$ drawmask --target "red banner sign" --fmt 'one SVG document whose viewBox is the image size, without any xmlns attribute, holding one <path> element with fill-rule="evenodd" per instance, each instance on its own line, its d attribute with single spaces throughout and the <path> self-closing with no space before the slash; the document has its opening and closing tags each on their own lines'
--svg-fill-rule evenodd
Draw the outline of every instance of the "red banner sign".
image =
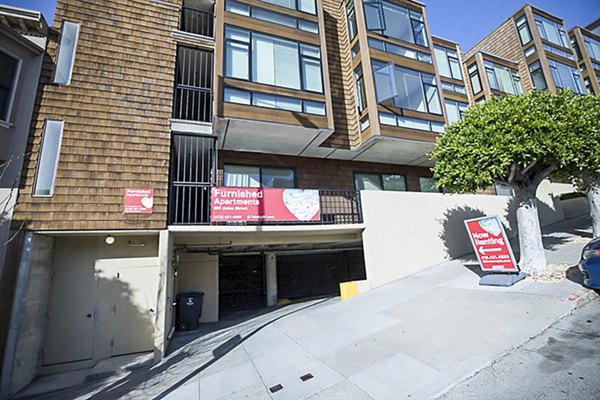
<svg viewBox="0 0 600 400">
<path fill-rule="evenodd" d="M 124 198 L 124 214 L 151 214 L 153 210 L 154 189 L 146 188 L 126 188 Z"/>
<path fill-rule="evenodd" d="M 320 204 L 318 190 L 262 188 L 218 187 L 212 187 L 211 192 L 211 221 L 218 222 L 240 222 L 245 221 L 249 222 L 268 221 L 320 221 Z"/>
<path fill-rule="evenodd" d="M 504 229 L 498 217 L 494 216 L 473 219 L 464 221 L 472 243 L 483 271 L 519 272 L 519 270 Z"/>
</svg>

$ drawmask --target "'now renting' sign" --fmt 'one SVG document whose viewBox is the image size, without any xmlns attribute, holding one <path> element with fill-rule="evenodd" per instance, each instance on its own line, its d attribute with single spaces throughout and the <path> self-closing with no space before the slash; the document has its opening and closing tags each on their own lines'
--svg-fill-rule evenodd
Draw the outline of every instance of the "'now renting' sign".
<svg viewBox="0 0 600 400">
<path fill-rule="evenodd" d="M 464 221 L 471 241 L 476 253 L 481 266 L 482 270 L 487 271 L 510 272 L 518 272 L 519 270 L 502 224 L 497 216 L 483 217 Z"/>
</svg>

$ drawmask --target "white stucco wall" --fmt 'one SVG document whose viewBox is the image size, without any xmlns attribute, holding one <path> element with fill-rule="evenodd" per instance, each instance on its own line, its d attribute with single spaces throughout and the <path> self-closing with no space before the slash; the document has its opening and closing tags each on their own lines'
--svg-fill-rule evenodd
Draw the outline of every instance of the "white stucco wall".
<svg viewBox="0 0 600 400">
<path fill-rule="evenodd" d="M 218 321 L 219 313 L 218 276 L 218 256 L 204 253 L 182 253 L 179 260 L 178 271 L 176 279 L 176 293 L 194 291 L 204 292 L 202 314 L 199 322 L 214 322 Z"/>
<path fill-rule="evenodd" d="M 486 215 L 499 215 L 509 235 L 516 235 L 515 203 L 513 197 L 505 196 L 475 195 L 455 195 L 431 193 L 371 191 L 361 191 L 361 198 L 365 228 L 363 238 L 367 277 L 373 288 L 419 271 L 448 259 L 465 255 L 473 251 L 464 226 L 464 220 Z M 543 226 L 565 219 L 559 203 L 550 195 L 550 182 L 544 182 L 538 191 L 538 205 L 541 224 Z"/>
</svg>

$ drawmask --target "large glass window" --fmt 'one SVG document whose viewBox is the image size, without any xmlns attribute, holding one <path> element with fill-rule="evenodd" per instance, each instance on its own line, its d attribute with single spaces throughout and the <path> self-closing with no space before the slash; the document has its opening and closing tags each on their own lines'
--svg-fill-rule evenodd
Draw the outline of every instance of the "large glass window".
<svg viewBox="0 0 600 400">
<path fill-rule="evenodd" d="M 54 79 L 54 83 L 61 84 L 69 84 L 71 80 L 79 31 L 79 24 L 66 21 L 64 21 L 62 27 L 61 36 L 56 63 Z"/>
<path fill-rule="evenodd" d="M 473 95 L 477 94 L 482 91 L 482 89 L 481 82 L 478 70 L 476 64 L 472 64 L 472 65 L 468 67 L 469 78 L 470 80 L 471 86 L 473 90 Z"/>
<path fill-rule="evenodd" d="M 491 89 L 497 90 L 514 95 L 523 94 L 523 89 L 520 78 L 517 71 L 512 70 L 507 67 L 493 63 L 489 61 L 485 61 L 484 64 L 486 72 Z"/>
<path fill-rule="evenodd" d="M 8 122 L 10 119 L 15 92 L 18 79 L 21 61 L 18 59 L 0 50 L 0 71 L 4 71 L 0 75 L 0 120 Z"/>
<path fill-rule="evenodd" d="M 41 148 L 37 168 L 34 188 L 33 193 L 36 196 L 52 196 L 54 189 L 54 185 L 60 151 L 63 128 L 63 121 L 55 120 L 46 120 L 42 137 Z"/>
<path fill-rule="evenodd" d="M 315 0 L 260 0 L 262 1 L 271 4 L 294 10 L 302 11 L 311 14 L 316 15 L 316 7 Z"/>
<path fill-rule="evenodd" d="M 225 6 L 225 11 L 254 18 L 261 20 L 278 24 L 302 30 L 313 33 L 319 33 L 318 23 L 299 18 L 264 9 L 264 8 L 253 6 L 233 0 L 227 0 Z"/>
<path fill-rule="evenodd" d="M 396 127 L 428 131 L 438 133 L 444 132 L 444 124 L 440 122 L 410 117 L 383 112 L 379 112 L 379 121 L 381 125 L 396 126 Z"/>
<path fill-rule="evenodd" d="M 349 38 L 350 42 L 356 37 L 357 33 L 356 13 L 355 12 L 354 1 L 350 0 L 346 6 L 347 20 Z"/>
<path fill-rule="evenodd" d="M 290 188 L 296 188 L 295 171 L 290 168 L 284 168 L 264 167 L 244 165 L 235 165 L 225 164 L 223 170 L 223 182 L 224 186 L 244 187 Z"/>
<path fill-rule="evenodd" d="M 429 54 L 424 52 L 418 51 L 401 46 L 385 41 L 369 37 L 368 40 L 369 47 L 379 50 L 420 61 L 432 64 L 432 56 Z"/>
<path fill-rule="evenodd" d="M 321 66 L 321 53 L 319 47 L 236 28 L 226 27 L 225 36 L 225 75 L 229 77 L 253 81 L 254 82 L 296 89 L 323 93 Z"/>
<path fill-rule="evenodd" d="M 465 86 L 452 83 L 443 81 L 441 81 L 441 85 L 444 90 L 456 92 L 457 93 L 466 94 L 466 91 Z"/>
<path fill-rule="evenodd" d="M 461 80 L 463 79 L 460 65 L 457 52 L 454 50 L 439 46 L 434 46 L 434 48 L 436 59 L 436 65 L 440 74 L 441 75 L 450 78 Z"/>
<path fill-rule="evenodd" d="M 548 64 L 556 87 L 564 89 L 568 87 L 575 93 L 585 94 L 582 83 L 581 78 L 577 69 L 568 65 L 557 62 L 553 60 L 548 60 Z"/>
<path fill-rule="evenodd" d="M 326 114 L 325 109 L 325 104 L 321 102 L 263 93 L 257 92 L 252 92 L 228 87 L 224 87 L 223 96 L 225 102 L 246 105 L 254 105 L 256 106 L 310 114 L 323 116 Z"/>
<path fill-rule="evenodd" d="M 522 45 L 524 45 L 528 43 L 532 40 L 532 37 L 530 32 L 528 23 L 525 15 L 524 15 L 517 19 L 516 24 L 520 39 Z"/>
<path fill-rule="evenodd" d="M 438 193 L 442 191 L 440 189 L 436 187 L 436 182 L 434 178 L 432 177 L 419 177 L 419 181 L 421 192 L 434 192 Z"/>
<path fill-rule="evenodd" d="M 441 114 L 441 105 L 438 91 L 435 76 L 426 73 L 397 66 L 391 63 L 385 64 L 378 61 L 373 61 L 373 68 L 378 102 L 384 101 L 388 98 L 393 98 L 395 107 L 436 114 Z"/>
<path fill-rule="evenodd" d="M 596 40 L 586 36 L 583 37 L 585 47 L 587 51 L 590 58 L 600 61 L 600 42 Z"/>
<path fill-rule="evenodd" d="M 356 190 L 377 190 L 400 191 L 407 191 L 406 180 L 405 175 L 394 174 L 364 173 L 354 173 L 355 185 Z"/>
<path fill-rule="evenodd" d="M 543 43 L 543 48 L 547 51 L 551 53 L 555 54 L 568 59 L 573 60 L 573 55 L 571 51 L 566 51 L 562 50 L 550 45 L 544 44 Z"/>
<path fill-rule="evenodd" d="M 376 1 L 364 1 L 364 7 L 367 29 L 372 31 L 376 31 L 386 36 L 427 47 L 428 45 L 426 30 L 422 13 L 391 3 L 381 0 Z"/>
<path fill-rule="evenodd" d="M 534 17 L 539 33 L 542 38 L 562 47 L 569 48 L 569 43 L 568 38 L 565 32 L 562 24 L 553 21 L 547 18 L 541 16 L 537 14 L 534 14 Z"/>
<path fill-rule="evenodd" d="M 529 69 L 533 83 L 534 87 L 539 90 L 547 90 L 547 85 L 541 65 L 539 61 L 535 61 L 535 62 L 529 65 Z"/>
<path fill-rule="evenodd" d="M 467 103 L 451 100 L 445 99 L 445 106 L 447 114 L 448 123 L 451 124 L 463 118 L 465 112 L 468 107 Z"/>
</svg>

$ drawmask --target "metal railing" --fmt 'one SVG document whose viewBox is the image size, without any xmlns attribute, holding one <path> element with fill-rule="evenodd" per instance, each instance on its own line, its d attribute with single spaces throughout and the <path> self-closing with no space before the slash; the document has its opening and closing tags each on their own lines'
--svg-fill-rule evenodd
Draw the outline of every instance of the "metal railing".
<svg viewBox="0 0 600 400">
<path fill-rule="evenodd" d="M 209 37 L 214 37 L 214 16 L 212 12 L 203 11 L 191 8 L 184 7 L 182 8 L 181 23 L 180 29 L 183 31 Z"/>
<path fill-rule="evenodd" d="M 213 53 L 209 51 L 181 46 L 179 46 L 177 56 L 177 63 L 176 80 L 174 96 L 173 118 L 205 122 L 211 122 L 212 118 L 212 82 L 213 60 Z"/>
<path fill-rule="evenodd" d="M 251 222 L 239 222 L 231 223 L 210 221 L 210 190 L 212 185 L 208 183 L 190 183 L 171 181 L 171 224 L 223 225 L 233 224 L 238 225 L 270 225 L 343 224 L 353 224 L 362 223 L 362 212 L 359 192 L 352 190 L 319 190 L 321 216 L 319 221 L 273 221 Z"/>
</svg>

